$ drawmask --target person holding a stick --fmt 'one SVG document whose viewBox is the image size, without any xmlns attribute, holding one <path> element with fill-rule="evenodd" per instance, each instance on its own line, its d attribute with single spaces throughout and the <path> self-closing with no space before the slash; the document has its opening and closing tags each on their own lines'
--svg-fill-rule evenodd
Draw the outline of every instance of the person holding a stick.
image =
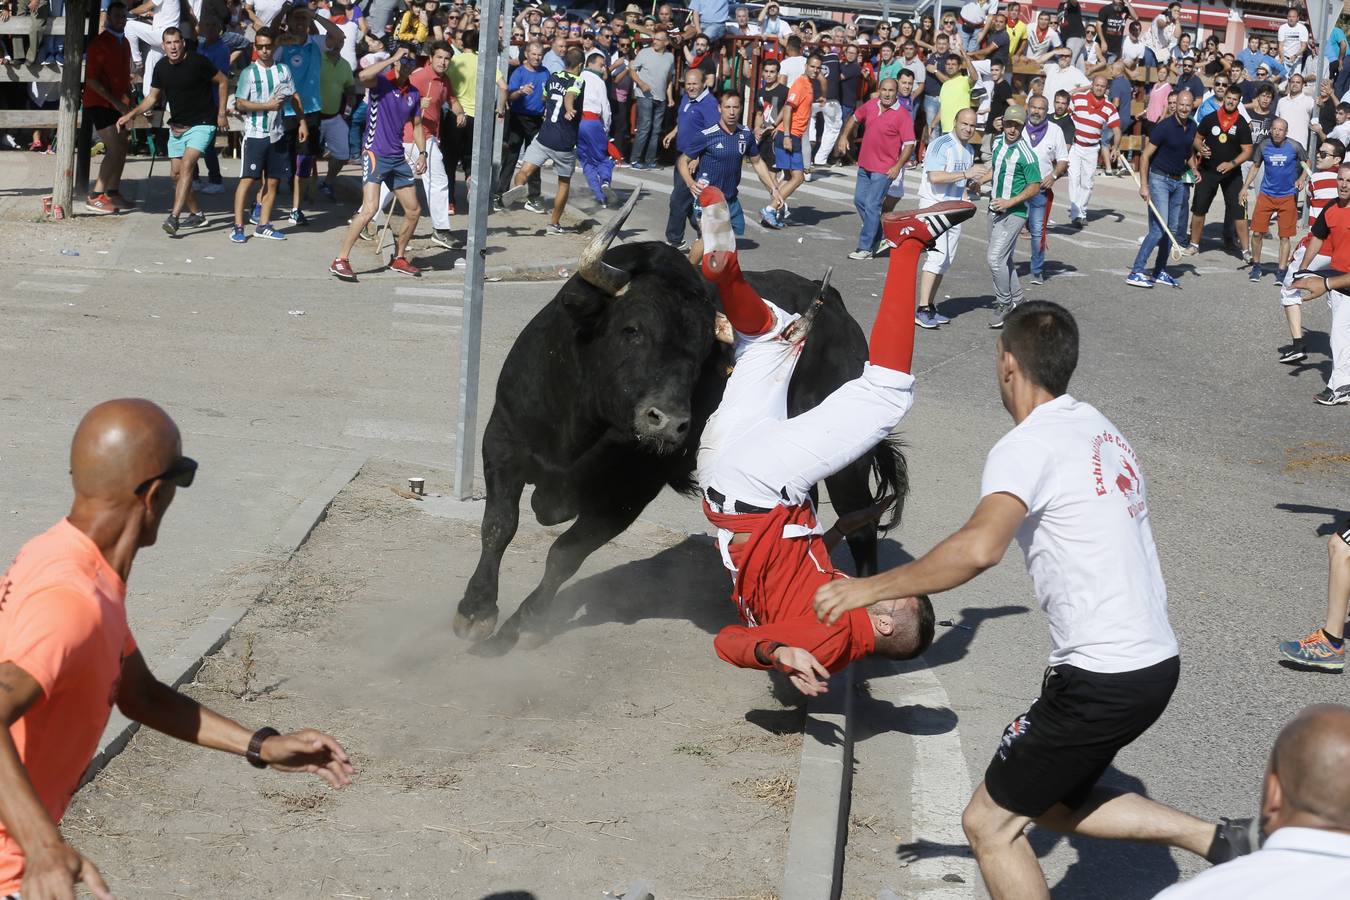
<svg viewBox="0 0 1350 900">
<path fill-rule="evenodd" d="M 1137 180 L 1140 194 L 1150 208 L 1149 229 L 1137 253 L 1126 283 L 1134 287 L 1150 289 L 1156 284 L 1179 288 L 1181 284 L 1165 269 L 1169 255 L 1180 257 L 1181 245 L 1175 235 L 1185 224 L 1187 187 L 1184 178 L 1197 133 L 1197 125 L 1191 118 L 1195 97 L 1187 90 L 1176 95 L 1174 113 L 1158 121 L 1150 131 L 1140 158 Z M 1149 256 L 1157 247 L 1157 254 L 1151 275 L 1144 272 Z"/>
</svg>

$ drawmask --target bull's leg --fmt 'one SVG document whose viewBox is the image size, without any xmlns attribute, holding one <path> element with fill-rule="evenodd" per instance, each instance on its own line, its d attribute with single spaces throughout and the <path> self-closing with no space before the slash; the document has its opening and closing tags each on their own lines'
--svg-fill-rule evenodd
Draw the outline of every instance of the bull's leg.
<svg viewBox="0 0 1350 900">
<path fill-rule="evenodd" d="M 499 571 L 504 552 L 516 533 L 519 517 L 519 504 L 525 482 L 523 470 L 516 460 L 508 456 L 505 462 L 485 465 L 485 478 L 487 487 L 486 506 L 481 526 L 481 552 L 480 559 L 453 620 L 453 631 L 459 637 L 479 641 L 491 635 L 496 626 Z"/>
<path fill-rule="evenodd" d="M 573 576 L 588 556 L 628 528 L 659 491 L 662 485 L 658 482 L 653 489 L 635 498 L 622 507 L 602 510 L 583 509 L 574 524 L 554 542 L 548 553 L 544 575 L 540 583 L 492 638 L 475 646 L 474 653 L 493 656 L 506 653 L 523 639 L 527 646 L 537 646 L 546 636 L 548 612 L 558 591 L 565 582 Z"/>
<path fill-rule="evenodd" d="M 869 484 L 870 468 L 869 457 L 864 456 L 824 480 L 836 514 L 840 515 L 865 508 L 874 502 Z M 866 527 L 858 530 L 848 537 L 847 542 L 854 561 L 856 572 L 861 578 L 877 573 L 877 531 L 875 527 Z"/>
</svg>

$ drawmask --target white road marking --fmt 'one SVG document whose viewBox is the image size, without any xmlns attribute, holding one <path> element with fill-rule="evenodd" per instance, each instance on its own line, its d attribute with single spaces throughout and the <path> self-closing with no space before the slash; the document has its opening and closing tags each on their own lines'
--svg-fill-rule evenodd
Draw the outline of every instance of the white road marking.
<svg viewBox="0 0 1350 900">
<path fill-rule="evenodd" d="M 72 268 L 64 269 L 57 268 L 41 269 L 24 268 L 25 274 L 56 278 L 85 278 L 100 279 L 111 273 L 107 271 L 89 268 L 81 269 Z"/>
<path fill-rule="evenodd" d="M 447 298 L 458 299 L 462 297 L 462 288 L 458 287 L 450 288 L 397 287 L 395 291 L 396 295 L 402 296 Z"/>
<path fill-rule="evenodd" d="M 33 291 L 53 293 L 82 294 L 88 289 L 89 285 L 83 284 L 65 284 L 50 282 L 40 282 L 20 281 L 15 287 L 15 291 Z"/>
<path fill-rule="evenodd" d="M 392 323 L 391 327 L 393 331 L 413 334 L 432 335 L 448 335 L 458 333 L 459 325 L 445 324 L 433 324 L 397 321 Z"/>
<path fill-rule="evenodd" d="M 409 442 L 447 444 L 452 441 L 448 425 L 439 427 L 415 424 L 400 420 L 355 419 L 348 422 L 343 431 L 344 436 L 402 442 Z"/>
<path fill-rule="evenodd" d="M 410 303 L 394 303 L 393 308 L 394 314 L 417 315 L 444 316 L 460 317 L 463 312 L 462 307 L 432 304 Z"/>
</svg>

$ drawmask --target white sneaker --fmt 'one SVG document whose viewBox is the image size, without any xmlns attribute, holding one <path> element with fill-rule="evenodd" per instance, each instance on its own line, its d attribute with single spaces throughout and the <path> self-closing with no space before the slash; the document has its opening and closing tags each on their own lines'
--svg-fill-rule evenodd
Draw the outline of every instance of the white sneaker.
<svg viewBox="0 0 1350 900">
<path fill-rule="evenodd" d="M 504 208 L 509 209 L 515 207 L 528 192 L 528 184 L 515 185 L 502 193 L 501 203 Z"/>
<path fill-rule="evenodd" d="M 859 249 L 848 254 L 848 258 L 852 260 L 865 260 L 872 259 L 874 255 L 872 252 L 863 249 Z"/>
<path fill-rule="evenodd" d="M 713 187 L 705 187 L 698 201 L 702 210 L 700 229 L 705 254 L 723 251 L 732 253 L 736 248 L 736 241 L 730 218 L 729 206 L 720 190 Z"/>
</svg>

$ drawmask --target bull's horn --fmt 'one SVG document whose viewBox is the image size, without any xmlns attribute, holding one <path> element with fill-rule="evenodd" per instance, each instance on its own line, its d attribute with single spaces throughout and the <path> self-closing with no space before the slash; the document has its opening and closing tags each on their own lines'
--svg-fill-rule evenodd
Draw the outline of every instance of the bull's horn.
<svg viewBox="0 0 1350 900">
<path fill-rule="evenodd" d="M 635 207 L 641 191 L 640 187 L 635 188 L 616 218 L 590 241 L 582 251 L 577 274 L 589 283 L 611 295 L 616 295 L 629 283 L 630 273 L 603 261 L 604 254 Z"/>
</svg>

